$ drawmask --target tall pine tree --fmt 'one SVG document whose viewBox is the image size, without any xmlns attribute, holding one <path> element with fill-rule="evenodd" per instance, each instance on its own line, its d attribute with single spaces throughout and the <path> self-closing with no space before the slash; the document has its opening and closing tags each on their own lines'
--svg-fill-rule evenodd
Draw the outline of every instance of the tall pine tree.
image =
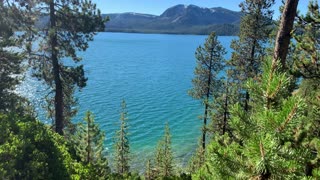
<svg viewBox="0 0 320 180">
<path fill-rule="evenodd" d="M 82 123 L 77 126 L 77 130 L 73 138 L 73 146 L 75 146 L 76 153 L 82 163 L 88 167 L 91 175 L 90 179 L 106 179 L 110 172 L 108 165 L 108 161 L 104 152 L 104 148 L 105 132 L 101 131 L 99 126 L 94 122 L 94 118 L 92 113 L 89 110 L 84 117 L 85 123 Z"/>
<path fill-rule="evenodd" d="M 156 173 L 157 177 L 160 177 L 169 178 L 174 176 L 173 156 L 172 152 L 171 143 L 171 137 L 169 125 L 170 124 L 166 123 L 165 128 L 163 139 L 161 139 L 158 143 L 158 144 L 155 156 L 155 163 Z"/>
<path fill-rule="evenodd" d="M 219 88 L 221 82 L 218 75 L 221 73 L 224 68 L 224 60 L 223 56 L 226 54 L 225 50 L 220 43 L 217 38 L 214 32 L 209 35 L 204 45 L 197 48 L 196 53 L 196 57 L 197 65 L 194 72 L 195 77 L 192 81 L 193 85 L 193 89 L 190 90 L 189 93 L 193 98 L 201 100 L 205 107 L 204 108 L 202 136 L 202 146 L 204 150 L 205 148 L 206 140 L 207 122 L 209 118 L 210 111 L 210 107 L 209 105 L 211 101 L 217 97 L 217 92 Z"/>
<path fill-rule="evenodd" d="M 84 70 L 82 65 L 75 65 L 81 61 L 81 57 L 77 56 L 77 51 L 85 51 L 88 47 L 88 42 L 93 40 L 95 33 L 96 32 L 104 29 L 104 21 L 101 16 L 100 12 L 92 2 L 91 0 L 48 0 L 50 1 L 39 0 L 35 9 L 42 13 L 41 16 L 46 15 L 49 19 L 48 25 L 38 31 L 37 36 L 39 40 L 38 48 L 35 50 L 34 57 L 33 66 L 35 70 L 35 76 L 46 83 L 52 91 L 53 96 L 49 96 L 49 112 L 53 112 L 55 124 L 55 131 L 63 135 L 63 129 L 70 123 L 70 119 L 76 112 L 74 106 L 77 103 L 73 96 L 74 91 L 78 88 L 83 88 L 86 84 L 86 79 L 84 75 Z M 72 63 L 65 63 L 70 59 Z"/>
<path fill-rule="evenodd" d="M 130 162 L 130 146 L 128 136 L 128 127 L 127 123 L 128 119 L 128 115 L 127 111 L 126 102 L 123 100 L 121 104 L 120 123 L 120 128 L 117 132 L 116 130 L 115 145 L 115 157 L 114 157 L 116 172 L 119 174 L 124 175 L 129 173 L 130 171 L 129 160 Z"/>
<path fill-rule="evenodd" d="M 273 12 L 271 8 L 274 3 L 274 0 L 266 0 L 262 1 L 252 0 L 246 0 L 240 4 L 243 15 L 241 19 L 239 39 L 232 41 L 231 47 L 234 51 L 231 58 L 228 63 L 231 67 L 230 80 L 234 83 L 234 87 L 236 90 L 238 98 L 234 100 L 241 102 L 245 110 L 248 111 L 249 107 L 248 105 L 250 97 L 249 93 L 245 91 L 243 85 L 248 79 L 253 78 L 258 74 L 259 74 L 260 66 L 266 54 L 266 44 L 271 33 L 272 29 L 273 22 L 272 20 Z"/>
<path fill-rule="evenodd" d="M 199 144 L 195 152 L 191 158 L 189 164 L 188 171 L 189 169 L 190 173 L 194 173 L 198 171 L 204 164 L 205 160 L 205 151 L 202 146 L 202 142 L 200 139 Z"/>
<path fill-rule="evenodd" d="M 11 111 L 22 112 L 20 103 L 24 100 L 14 91 L 20 83 L 24 76 L 23 71 L 24 73 L 25 68 L 22 63 L 25 54 L 22 48 L 22 39 L 14 32 L 20 29 L 19 28 L 23 29 L 28 21 L 27 17 L 23 16 L 26 10 L 21 4 L 10 1 L 0 1 L 0 112 L 6 112 Z M 19 52 L 16 48 L 20 48 Z"/>
<path fill-rule="evenodd" d="M 294 92 L 305 98 L 307 105 L 305 109 L 306 121 L 305 128 L 306 126 L 305 134 L 306 138 L 304 143 L 306 148 L 313 152 L 311 156 L 308 156 L 308 161 L 306 162 L 305 175 L 312 176 L 319 178 L 320 174 L 319 172 L 320 163 L 320 159 L 318 156 L 320 149 L 319 142 L 320 142 L 319 138 L 320 132 L 319 133 L 320 123 L 320 60 L 319 56 L 320 46 L 320 9 L 317 1 L 310 1 L 307 14 L 299 17 L 299 21 L 296 25 L 298 30 L 302 31 L 303 33 L 296 31 L 295 38 L 297 42 L 296 46 L 294 65 L 294 69 L 292 70 L 297 77 L 301 78 L 301 81 L 299 85 L 299 89 Z"/>
</svg>

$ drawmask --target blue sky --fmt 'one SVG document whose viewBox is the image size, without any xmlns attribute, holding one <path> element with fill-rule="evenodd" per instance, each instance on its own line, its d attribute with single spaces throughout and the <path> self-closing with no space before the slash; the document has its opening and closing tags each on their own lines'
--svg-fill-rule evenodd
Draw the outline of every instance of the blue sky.
<svg viewBox="0 0 320 180">
<path fill-rule="evenodd" d="M 192 4 L 197 5 L 203 7 L 223 7 L 231 10 L 240 11 L 238 4 L 244 0 L 93 0 L 97 5 L 100 10 L 104 13 L 115 13 L 130 12 L 145 13 L 150 14 L 159 15 L 168 8 L 178 4 Z M 307 12 L 306 11 L 309 0 L 299 0 L 299 9 L 303 13 Z M 275 18 L 279 16 L 279 7 L 281 4 L 281 0 L 276 0 L 276 3 L 273 8 L 275 11 Z"/>
</svg>

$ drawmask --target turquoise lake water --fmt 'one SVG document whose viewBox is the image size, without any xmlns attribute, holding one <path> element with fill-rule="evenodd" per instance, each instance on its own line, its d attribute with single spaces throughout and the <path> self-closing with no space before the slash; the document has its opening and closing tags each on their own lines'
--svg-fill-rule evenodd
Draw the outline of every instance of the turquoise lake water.
<svg viewBox="0 0 320 180">
<path fill-rule="evenodd" d="M 146 158 L 152 157 L 158 140 L 162 137 L 165 123 L 169 122 L 172 138 L 172 144 L 176 163 L 185 165 L 196 147 L 200 134 L 201 121 L 197 117 L 202 114 L 203 110 L 200 102 L 191 98 L 186 92 L 192 87 L 191 81 L 195 65 L 195 51 L 198 46 L 203 44 L 207 36 L 189 35 L 139 34 L 119 33 L 99 33 L 91 43 L 89 48 L 85 53 L 81 53 L 88 81 L 87 86 L 75 95 L 79 98 L 79 113 L 73 120 L 77 122 L 83 118 L 85 111 L 89 110 L 94 113 L 96 121 L 106 133 L 106 147 L 111 157 L 114 132 L 119 128 L 119 114 L 121 102 L 124 98 L 127 104 L 132 159 L 131 164 L 135 167 L 144 166 Z M 24 84 L 23 93 L 31 99 L 41 114 L 40 104 L 43 100 L 36 96 L 44 90 L 37 86 L 28 86 L 29 81 Z M 225 58 L 230 58 L 230 43 L 235 37 L 225 37 L 219 37 L 220 42 L 229 52 Z"/>
</svg>

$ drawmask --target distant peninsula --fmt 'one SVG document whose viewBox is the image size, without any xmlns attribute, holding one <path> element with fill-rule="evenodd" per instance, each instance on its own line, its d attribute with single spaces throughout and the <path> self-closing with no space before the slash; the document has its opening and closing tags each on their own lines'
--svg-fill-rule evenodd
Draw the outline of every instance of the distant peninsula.
<svg viewBox="0 0 320 180">
<path fill-rule="evenodd" d="M 108 16 L 110 20 L 106 24 L 105 32 L 118 32 L 141 33 L 154 33 L 177 34 L 191 34 L 206 35 L 213 31 L 215 31 L 217 35 L 224 36 L 237 35 L 239 31 L 239 27 L 241 16 L 241 12 L 232 11 L 221 7 L 207 8 L 194 5 L 176 5 L 166 10 L 159 16 L 155 15 L 136 13 L 131 12 L 125 13 L 104 14 L 105 17 Z"/>
</svg>

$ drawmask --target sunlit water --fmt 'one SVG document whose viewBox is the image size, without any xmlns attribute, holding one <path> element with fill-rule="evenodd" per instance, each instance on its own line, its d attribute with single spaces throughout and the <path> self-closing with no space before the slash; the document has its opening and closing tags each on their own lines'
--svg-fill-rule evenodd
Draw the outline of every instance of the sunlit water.
<svg viewBox="0 0 320 180">
<path fill-rule="evenodd" d="M 135 170 L 144 166 L 146 159 L 153 157 L 157 142 L 162 136 L 165 123 L 169 123 L 172 136 L 172 144 L 176 163 L 185 166 L 196 147 L 200 134 L 201 121 L 197 117 L 202 114 L 203 110 L 200 102 L 191 98 L 186 92 L 192 87 L 191 81 L 195 65 L 195 51 L 198 46 L 203 44 L 207 36 L 189 35 L 132 34 L 122 33 L 99 33 L 91 43 L 89 48 L 85 53 L 81 53 L 88 81 L 86 88 L 76 94 L 79 99 L 79 114 L 74 118 L 75 122 L 81 121 L 86 111 L 90 109 L 95 115 L 95 120 L 106 133 L 105 145 L 112 160 L 112 153 L 114 132 L 119 128 L 119 118 L 120 104 L 123 98 L 127 103 L 130 145 L 132 158 L 131 163 Z M 51 123 L 51 120 L 44 120 L 44 112 L 41 108 L 45 89 L 35 80 L 28 78 L 19 90 L 23 94 L 29 98 L 36 107 L 39 116 L 45 123 Z M 222 44 L 229 51 L 230 42 L 235 37 L 218 37 Z M 230 51 L 225 57 L 230 57 Z"/>
</svg>

